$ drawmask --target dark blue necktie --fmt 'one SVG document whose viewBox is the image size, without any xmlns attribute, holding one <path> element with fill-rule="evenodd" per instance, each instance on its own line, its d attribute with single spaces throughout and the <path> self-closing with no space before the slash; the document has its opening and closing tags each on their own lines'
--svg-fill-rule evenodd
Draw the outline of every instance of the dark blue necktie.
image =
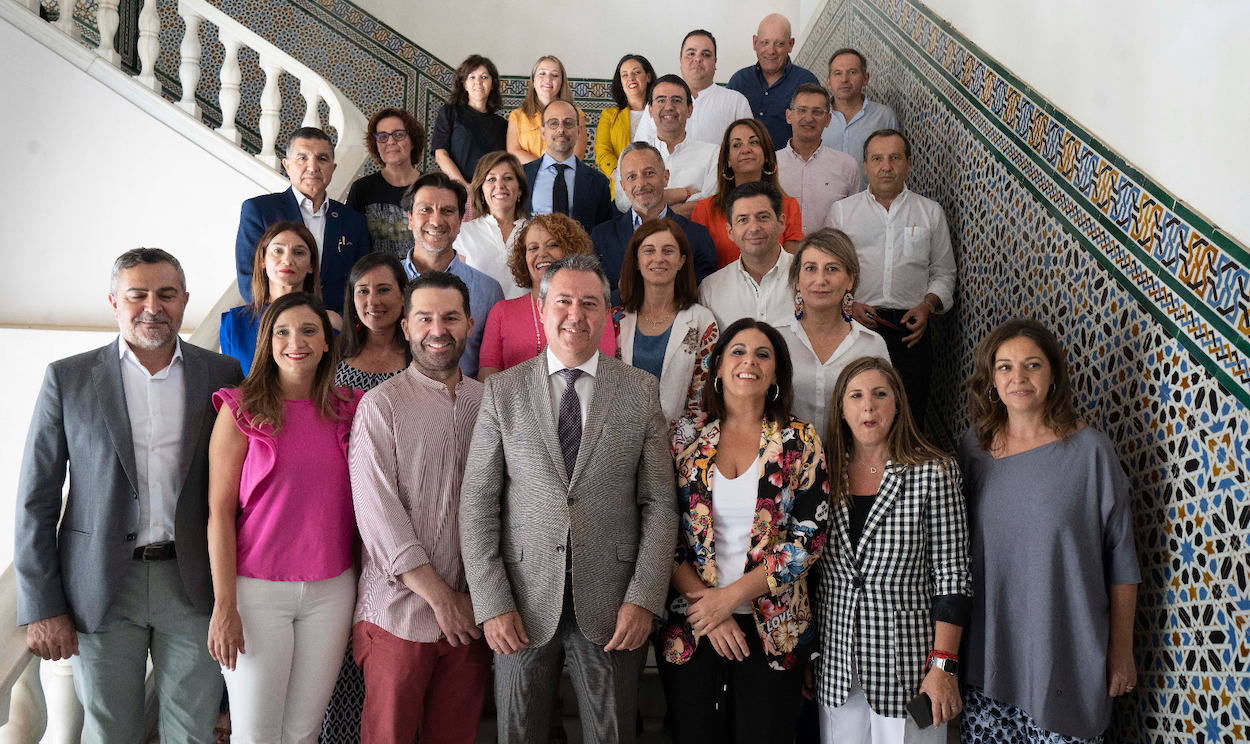
<svg viewBox="0 0 1250 744">
<path fill-rule="evenodd" d="M 552 196 L 553 212 L 568 215 L 570 210 L 568 186 L 563 173 L 570 167 L 567 164 L 557 163 L 553 166 L 556 171 L 555 179 L 553 185 Z"/>
</svg>

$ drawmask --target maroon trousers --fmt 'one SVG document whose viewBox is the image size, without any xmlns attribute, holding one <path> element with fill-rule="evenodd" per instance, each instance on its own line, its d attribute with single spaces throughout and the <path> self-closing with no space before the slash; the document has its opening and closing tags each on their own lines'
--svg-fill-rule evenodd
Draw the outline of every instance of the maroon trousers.
<svg viewBox="0 0 1250 744">
<path fill-rule="evenodd" d="M 361 744 L 412 744 L 419 732 L 421 744 L 473 744 L 476 738 L 493 656 L 484 639 L 477 639 L 467 646 L 453 647 L 444 639 L 431 643 L 412 642 L 398 637 L 371 623 L 362 621 L 354 624 L 352 641 L 355 660 L 363 671 L 366 693 L 361 723 Z"/>
</svg>

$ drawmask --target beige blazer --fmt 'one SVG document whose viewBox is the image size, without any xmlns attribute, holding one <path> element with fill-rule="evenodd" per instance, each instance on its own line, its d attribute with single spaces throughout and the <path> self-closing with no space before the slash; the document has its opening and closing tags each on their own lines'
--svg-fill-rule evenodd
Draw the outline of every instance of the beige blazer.
<svg viewBox="0 0 1250 744">
<path fill-rule="evenodd" d="M 546 353 L 488 379 L 465 470 L 460 506 L 460 532 L 464 563 L 477 623 L 515 610 L 520 613 L 531 644 L 542 645 L 554 636 L 561 614 L 566 576 L 566 546 L 571 542 L 573 599 L 580 631 L 593 642 L 603 646 L 613 634 L 620 605 L 630 601 L 660 615 L 670 577 L 678 521 L 672 461 L 667 448 L 667 428 L 659 403 L 657 380 L 651 375 L 600 353 L 595 385 L 572 478 L 567 477 L 550 396 Z"/>
</svg>

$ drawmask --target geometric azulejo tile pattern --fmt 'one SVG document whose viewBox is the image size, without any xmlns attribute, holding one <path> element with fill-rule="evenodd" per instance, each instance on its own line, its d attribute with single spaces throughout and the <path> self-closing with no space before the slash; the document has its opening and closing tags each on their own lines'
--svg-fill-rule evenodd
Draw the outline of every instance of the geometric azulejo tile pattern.
<svg viewBox="0 0 1250 744">
<path fill-rule="evenodd" d="M 1119 742 L 1229 743 L 1250 741 L 1250 500 L 1246 485 L 1250 480 L 1250 374 L 1247 370 L 1247 336 L 1250 332 L 1246 253 L 1128 166 L 917 3 L 900 0 L 835 0 L 826 6 L 796 59 L 811 70 L 823 70 L 830 51 L 849 44 L 867 54 L 872 72 L 871 96 L 892 106 L 915 145 L 910 187 L 942 203 L 952 227 L 959 266 L 959 302 L 936 328 L 939 351 L 931 419 L 948 445 L 967 424 L 966 380 L 975 343 L 994 325 L 1013 316 L 1034 316 L 1056 330 L 1068 350 L 1080 405 L 1089 423 L 1109 434 L 1133 483 L 1135 532 L 1142 573 L 1134 638 L 1140 680 L 1135 692 L 1118 702 L 1112 733 Z"/>
</svg>

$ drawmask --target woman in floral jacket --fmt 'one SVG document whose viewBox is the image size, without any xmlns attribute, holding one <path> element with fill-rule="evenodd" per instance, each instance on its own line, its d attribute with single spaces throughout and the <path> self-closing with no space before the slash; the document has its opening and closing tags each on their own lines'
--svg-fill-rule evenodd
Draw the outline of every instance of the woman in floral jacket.
<svg viewBox="0 0 1250 744">
<path fill-rule="evenodd" d="M 792 369 L 788 351 L 779 333 L 766 323 L 744 318 L 728 326 L 711 353 L 712 384 L 703 388 L 703 412 L 679 421 L 672 437 L 682 524 L 667 608 L 669 614 L 658 638 L 657 659 L 668 705 L 668 730 L 677 744 L 699 741 L 793 742 L 804 672 L 815 639 L 806 576 L 825 543 L 828 514 L 828 486 L 823 446 L 814 426 L 790 417 Z"/>
</svg>

